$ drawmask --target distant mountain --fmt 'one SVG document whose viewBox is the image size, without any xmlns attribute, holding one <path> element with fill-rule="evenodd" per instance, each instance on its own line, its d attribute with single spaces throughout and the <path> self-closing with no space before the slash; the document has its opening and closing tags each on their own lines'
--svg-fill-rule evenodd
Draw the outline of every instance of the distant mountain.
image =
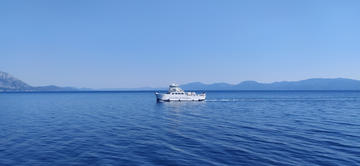
<svg viewBox="0 0 360 166">
<path fill-rule="evenodd" d="M 44 86 L 32 87 L 32 90 L 35 91 L 74 91 L 81 90 L 76 88 L 70 87 L 62 87 L 51 85 L 47 86 Z"/>
<path fill-rule="evenodd" d="M 16 78 L 5 72 L 0 71 L 0 91 L 72 91 L 77 90 L 76 88 L 66 87 L 60 87 L 52 85 L 50 86 L 41 86 L 37 87 L 31 86 L 24 82 Z"/>
<path fill-rule="evenodd" d="M 356 80 L 341 78 L 330 79 L 318 78 L 313 78 L 315 79 L 310 79 L 298 81 L 286 81 L 270 83 L 261 83 L 254 81 L 245 81 L 234 85 L 225 83 L 205 84 L 198 82 L 190 83 L 181 85 L 182 88 L 188 90 L 360 90 L 360 81 Z"/>
<path fill-rule="evenodd" d="M 137 88 L 107 88 L 95 89 L 98 91 L 148 91 L 163 90 L 168 89 L 166 88 L 162 88 L 164 87 L 159 88 L 149 87 L 141 87 Z"/>
<path fill-rule="evenodd" d="M 194 83 L 190 83 L 182 85 L 181 84 L 181 88 L 185 89 L 186 90 L 231 90 L 233 87 L 233 85 L 225 83 L 218 83 L 210 84 L 206 84 L 199 82 L 192 82 Z"/>
<path fill-rule="evenodd" d="M 254 81 L 245 81 L 238 84 L 218 83 L 210 84 L 206 84 L 199 82 L 194 82 L 186 84 L 181 85 L 182 88 L 186 90 L 360 90 L 360 81 L 351 79 L 339 78 L 332 79 L 320 78 L 313 78 L 315 79 L 310 79 L 298 81 L 287 81 L 268 83 L 261 83 Z M 93 90 L 84 88 L 80 89 L 69 87 L 60 87 L 52 85 L 48 86 L 40 86 L 38 87 L 32 86 L 16 78 L 5 72 L 0 72 L 0 91 L 65 91 L 89 91 Z M 98 89 L 107 91 L 114 90 L 124 91 L 129 90 L 135 90 L 139 91 L 144 90 L 165 90 L 168 88 L 158 88 L 145 87 L 141 88 L 129 88 L 107 89 Z"/>
<path fill-rule="evenodd" d="M 32 88 L 31 86 L 20 80 L 14 77 L 7 73 L 3 72 L 0 71 L 0 90 L 28 90 Z"/>
</svg>

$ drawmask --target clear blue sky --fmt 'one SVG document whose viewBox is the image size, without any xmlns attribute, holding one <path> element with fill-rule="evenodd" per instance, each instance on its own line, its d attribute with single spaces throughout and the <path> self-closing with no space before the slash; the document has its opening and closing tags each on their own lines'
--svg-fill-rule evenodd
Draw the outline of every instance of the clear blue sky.
<svg viewBox="0 0 360 166">
<path fill-rule="evenodd" d="M 0 70 L 7 72 L 34 86 L 51 84 L 66 86 L 97 88 L 138 87 L 147 86 L 158 87 L 165 86 L 172 82 L 183 83 L 198 81 L 206 83 L 222 82 L 237 83 L 246 80 L 265 82 L 288 80 L 298 80 L 317 77 L 326 78 L 342 77 L 356 79 L 360 79 L 360 0 L 354 0 L 232 0 L 138 0 L 100 0 L 96 1 L 86 0 L 31 0 L 5 0 L 0 2 Z"/>
</svg>

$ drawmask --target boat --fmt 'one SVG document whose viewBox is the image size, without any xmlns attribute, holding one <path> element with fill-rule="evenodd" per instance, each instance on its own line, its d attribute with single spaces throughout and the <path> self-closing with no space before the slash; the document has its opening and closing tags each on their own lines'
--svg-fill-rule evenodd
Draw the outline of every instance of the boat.
<svg viewBox="0 0 360 166">
<path fill-rule="evenodd" d="M 166 101 L 204 101 L 206 98 L 206 93 L 196 94 L 198 93 L 192 92 L 186 92 L 180 88 L 178 84 L 172 83 L 174 84 L 169 85 L 169 89 L 167 93 L 160 93 L 156 92 L 155 94 L 157 99 L 157 101 L 161 102 Z"/>
</svg>

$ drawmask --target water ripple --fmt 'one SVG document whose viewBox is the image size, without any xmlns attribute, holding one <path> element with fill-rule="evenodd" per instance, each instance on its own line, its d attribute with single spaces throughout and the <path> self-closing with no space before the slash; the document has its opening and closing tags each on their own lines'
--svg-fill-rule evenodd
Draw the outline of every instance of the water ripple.
<svg viewBox="0 0 360 166">
<path fill-rule="evenodd" d="M 145 92 L 127 93 L 30 93 L 0 94 L 0 165 L 360 165 L 360 120 L 360 92 L 209 92 L 207 102 L 184 102 L 156 103 L 153 93 Z"/>
</svg>

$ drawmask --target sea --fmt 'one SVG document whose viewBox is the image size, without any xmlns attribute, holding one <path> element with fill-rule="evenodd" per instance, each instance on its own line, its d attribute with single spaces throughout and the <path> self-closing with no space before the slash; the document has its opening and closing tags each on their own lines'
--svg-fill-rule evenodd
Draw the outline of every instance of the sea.
<svg viewBox="0 0 360 166">
<path fill-rule="evenodd" d="M 42 165 L 46 166 L 63 165 L 180 165 L 188 166 L 237 165 L 262 166 L 275 165 L 305 165 L 360 165 L 360 91 L 207 91 L 207 100 L 202 102 L 171 102 L 157 103 L 154 92 L 146 91 L 126 92 L 69 92 L 47 93 L 0 93 L 0 165 L 28 166 L 33 165 Z"/>
</svg>

